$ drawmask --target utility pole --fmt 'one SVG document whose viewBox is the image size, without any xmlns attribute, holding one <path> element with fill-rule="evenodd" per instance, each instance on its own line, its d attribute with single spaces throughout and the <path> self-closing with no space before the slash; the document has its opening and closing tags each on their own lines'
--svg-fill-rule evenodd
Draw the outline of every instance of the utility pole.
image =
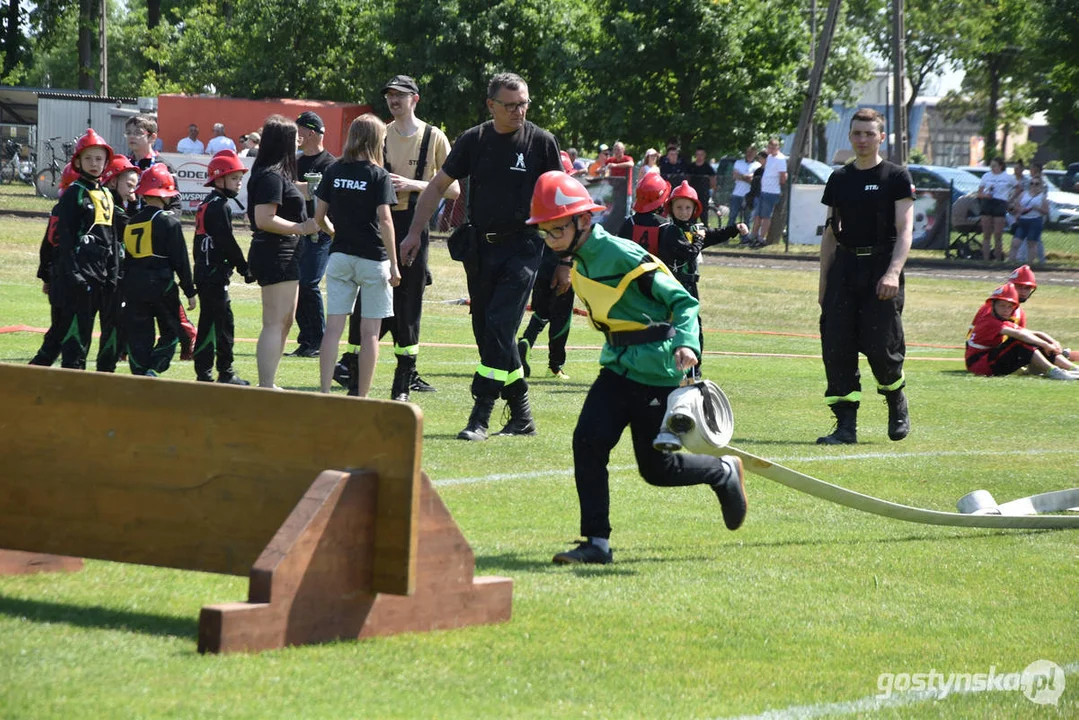
<svg viewBox="0 0 1079 720">
<path fill-rule="evenodd" d="M 775 208 L 767 239 L 769 244 L 778 243 L 787 224 L 789 199 L 791 187 L 797 180 L 807 138 L 812 127 L 815 109 L 819 98 L 824 71 L 834 34 L 840 7 L 841 0 L 830 0 L 824 26 L 815 49 L 815 56 L 808 89 L 804 101 L 790 156 L 787 160 L 787 186 L 781 194 L 779 202 Z"/>
<path fill-rule="evenodd" d="M 894 118 L 892 124 L 895 141 L 890 146 L 889 158 L 894 164 L 905 165 L 907 161 L 909 144 L 907 121 L 907 106 L 905 100 L 905 35 L 903 14 L 904 10 L 904 0 L 893 0 L 892 42 L 894 99 L 893 108 Z"/>
<path fill-rule="evenodd" d="M 107 0 L 100 0 L 99 37 L 99 50 L 100 54 L 99 65 L 99 92 L 100 96 L 105 97 L 109 96 L 108 87 L 108 57 L 107 34 Z"/>
</svg>

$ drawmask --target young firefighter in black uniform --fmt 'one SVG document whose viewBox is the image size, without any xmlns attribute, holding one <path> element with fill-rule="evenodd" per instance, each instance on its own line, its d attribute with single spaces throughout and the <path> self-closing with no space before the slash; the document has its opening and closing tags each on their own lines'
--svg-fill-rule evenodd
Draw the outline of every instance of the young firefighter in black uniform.
<svg viewBox="0 0 1079 720">
<path fill-rule="evenodd" d="M 572 288 L 559 293 L 556 272 L 559 266 L 571 267 L 570 260 L 561 258 L 545 244 L 536 280 L 533 288 L 531 301 L 532 315 L 524 332 L 518 340 L 518 351 L 526 379 L 531 374 L 530 361 L 531 351 L 542 330 L 549 325 L 548 342 L 548 376 L 560 381 L 569 381 L 569 376 L 562 370 L 566 359 L 566 346 L 571 325 L 575 295 Z M 560 151 L 563 171 L 572 176 L 575 171 L 566 151 Z"/>
<path fill-rule="evenodd" d="M 60 326 L 61 320 L 59 308 L 52 300 L 50 294 L 50 287 L 52 268 L 56 243 L 57 211 L 59 207 L 58 203 L 52 207 L 47 228 L 39 249 L 39 264 L 36 276 L 42 283 L 42 293 L 49 297 L 50 311 L 50 326 L 43 337 L 41 346 L 35 355 L 28 364 L 42 366 L 52 366 L 60 356 L 63 331 Z M 81 174 L 68 162 L 63 169 L 59 186 L 60 196 Z"/>
<path fill-rule="evenodd" d="M 618 232 L 618 236 L 635 241 L 652 254 L 659 256 L 659 240 L 664 228 L 671 221 L 661 214 L 671 191 L 671 186 L 659 173 L 649 172 L 644 175 L 638 183 L 633 208 L 634 214 L 624 221 Z"/>
<path fill-rule="evenodd" d="M 473 331 L 480 357 L 470 388 L 475 402 L 466 427 L 457 435 L 460 440 L 486 440 L 491 412 L 500 394 L 508 403 L 511 418 L 499 435 L 533 435 L 536 431 L 515 336 L 521 322 L 538 267 L 542 242 L 535 230 L 526 225 L 533 188 L 541 173 L 561 167 L 558 144 L 549 132 L 525 120 L 529 100 L 527 84 L 518 76 L 507 72 L 494 76 L 488 85 L 487 107 L 494 119 L 465 131 L 456 141 L 444 165 L 419 197 L 410 229 L 400 248 L 403 264 L 410 265 L 421 246 L 421 235 L 435 208 L 454 179 L 468 177 L 470 217 L 476 237 L 473 261 L 465 262 Z M 568 268 L 559 268 L 558 285 L 569 288 Z"/>
<path fill-rule="evenodd" d="M 123 319 L 124 298 L 123 291 L 123 259 L 124 252 L 123 239 L 128 217 L 125 207 L 134 201 L 139 172 L 126 156 L 116 154 L 111 160 L 101 177 L 101 185 L 111 193 L 114 205 L 113 222 L 114 233 L 117 240 L 119 277 L 116 285 L 108 287 L 103 293 L 101 315 L 101 334 L 97 359 L 97 371 L 114 372 L 126 344 L 124 336 Z"/>
<path fill-rule="evenodd" d="M 903 368 L 905 345 L 901 316 L 904 303 L 904 280 L 902 272 L 912 242 L 913 188 L 909 171 L 882 159 L 878 151 L 883 138 L 884 120 L 876 110 L 861 109 L 852 117 L 849 135 L 856 159 L 830 176 L 821 202 L 831 208 L 821 244 L 821 264 L 818 300 L 822 309 L 820 321 L 823 360 L 827 379 L 825 398 L 837 420 L 835 431 L 816 440 L 820 444 L 856 444 L 856 429 L 861 390 L 858 354 L 864 353 L 888 408 L 888 437 L 894 441 L 902 440 L 910 431 Z"/>
<path fill-rule="evenodd" d="M 204 186 L 214 188 L 197 209 L 193 252 L 194 264 L 194 280 L 200 303 L 200 313 L 193 357 L 197 381 L 212 382 L 215 359 L 220 383 L 248 386 L 249 382 L 237 376 L 233 367 L 234 318 L 228 293 L 228 288 L 234 267 L 243 277 L 248 275 L 247 261 L 233 234 L 230 200 L 237 196 L 246 168 L 233 149 L 218 151 L 208 164 L 208 180 Z"/>
<path fill-rule="evenodd" d="M 81 174 L 62 195 L 56 209 L 56 247 L 54 251 L 50 285 L 50 299 L 58 308 L 58 327 L 62 330 L 61 349 L 62 367 L 84 370 L 95 318 L 101 309 L 104 296 L 118 282 L 120 253 L 113 229 L 113 201 L 110 193 L 100 186 L 99 180 L 113 154 L 107 143 L 91 128 L 77 142 L 71 163 Z"/>
<path fill-rule="evenodd" d="M 194 310 L 197 304 L 188 253 L 179 218 L 165 208 L 169 200 L 179 194 L 171 174 L 164 164 L 155 164 L 142 173 L 136 193 L 145 200 L 145 206 L 129 219 L 124 238 L 126 253 L 124 278 L 126 307 L 124 315 L 129 364 L 132 374 L 155 376 L 165 372 L 170 365 L 175 349 L 174 342 L 155 347 L 155 318 L 170 318 L 175 332 L 180 333 L 178 316 L 165 311 L 174 307 L 179 301 L 174 275 L 179 277 L 180 285 L 188 299 L 188 310 Z"/>
<path fill-rule="evenodd" d="M 605 341 L 599 358 L 602 370 L 587 394 L 573 436 L 574 473 L 581 515 L 580 530 L 585 539 L 573 549 L 553 556 L 556 564 L 606 564 L 612 562 L 608 461 L 628 424 L 639 471 L 647 483 L 665 488 L 707 484 L 717 496 L 727 529 L 736 530 L 743 524 L 747 509 L 741 460 L 735 456 L 716 457 L 656 450 L 652 441 L 666 411 L 668 395 L 677 388 L 698 359 L 698 302 L 670 276 L 666 268 L 638 244 L 611 235 L 593 222 L 591 212 L 604 209 L 593 202 L 580 182 L 562 172 L 548 172 L 536 184 L 529 224 L 537 224 L 546 237 L 546 244 L 560 256 L 573 258 L 572 285 L 587 307 L 592 324 L 604 333 Z"/>
<path fill-rule="evenodd" d="M 748 235 L 748 227 L 744 223 L 710 230 L 698 221 L 702 208 L 696 192 L 687 181 L 683 181 L 669 196 L 666 206 L 671 222 L 663 228 L 660 236 L 658 257 L 694 299 L 700 300 L 698 288 L 698 258 L 701 251 L 707 247 L 726 242 L 738 234 Z M 703 323 L 701 323 L 699 340 L 703 353 Z M 702 363 L 698 362 L 695 372 L 699 372 Z"/>
</svg>

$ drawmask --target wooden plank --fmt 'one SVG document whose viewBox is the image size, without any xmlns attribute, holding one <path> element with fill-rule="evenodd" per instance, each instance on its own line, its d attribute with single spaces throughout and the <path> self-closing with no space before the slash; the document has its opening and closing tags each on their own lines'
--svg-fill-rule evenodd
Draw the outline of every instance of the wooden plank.
<svg viewBox="0 0 1079 720">
<path fill-rule="evenodd" d="M 200 618 L 199 645 L 200 652 L 249 652 L 295 645 L 509 621 L 512 610 L 512 579 L 499 577 L 474 578 L 474 554 L 426 476 L 422 474 L 419 509 L 416 588 L 410 597 L 378 593 L 371 588 L 374 569 L 372 550 L 376 537 L 374 509 L 383 486 L 372 473 L 351 474 L 329 471 L 322 473 L 283 524 L 253 568 L 248 603 L 226 603 L 203 608 Z"/>
<path fill-rule="evenodd" d="M 0 365 L 0 459 L 0 548 L 76 556 L 230 574 L 246 574 L 322 469 L 368 469 L 378 473 L 379 501 L 374 520 L 372 587 L 380 592 L 408 594 L 414 586 L 423 415 L 414 404 L 24 366 Z"/>
<path fill-rule="evenodd" d="M 84 564 L 82 558 L 77 558 L 17 551 L 0 550 L 0 575 L 18 575 L 51 572 L 73 572 L 81 570 Z"/>
</svg>

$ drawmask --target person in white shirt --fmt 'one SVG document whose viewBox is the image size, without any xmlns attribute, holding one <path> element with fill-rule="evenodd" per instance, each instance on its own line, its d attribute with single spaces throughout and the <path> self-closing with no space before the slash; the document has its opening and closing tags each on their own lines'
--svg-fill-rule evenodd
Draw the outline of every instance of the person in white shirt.
<svg viewBox="0 0 1079 720">
<path fill-rule="evenodd" d="M 176 152 L 186 154 L 204 154 L 205 150 L 203 142 L 198 139 L 199 129 L 196 124 L 190 124 L 188 131 L 188 135 L 177 143 Z"/>
<path fill-rule="evenodd" d="M 214 136 L 206 145 L 206 154 L 214 155 L 219 151 L 227 149 L 235 151 L 236 147 L 235 142 L 225 135 L 225 126 L 221 123 L 215 123 L 213 127 L 214 132 Z"/>
<path fill-rule="evenodd" d="M 1016 227 L 1008 257 L 1013 262 L 1022 255 L 1020 251 L 1025 241 L 1025 259 L 1031 264 L 1035 264 L 1035 256 L 1039 265 L 1043 265 L 1045 261 L 1044 246 L 1041 239 L 1044 223 L 1049 211 L 1049 205 L 1045 180 L 1039 175 L 1028 178 L 1028 187 L 1019 193 L 1012 206 L 1012 212 L 1017 218 Z"/>
<path fill-rule="evenodd" d="M 751 144 L 746 149 L 744 159 L 740 159 L 735 162 L 733 168 L 733 177 L 735 181 L 730 200 L 730 206 L 727 227 L 733 227 L 739 222 L 746 222 L 753 208 L 745 206 L 746 195 L 750 192 L 753 173 L 760 165 L 756 160 L 757 149 L 755 145 Z"/>
<path fill-rule="evenodd" d="M 772 214 L 782 195 L 783 186 L 787 183 L 787 157 L 780 152 L 780 143 L 778 138 L 773 137 L 769 140 L 767 148 L 769 156 L 762 176 L 758 215 L 760 219 L 760 227 L 759 236 L 761 245 L 767 244 Z"/>
<path fill-rule="evenodd" d="M 1006 222 L 1005 218 L 1012 192 L 1016 185 L 1015 177 L 1004 170 L 1004 159 L 998 156 L 991 160 L 990 171 L 982 177 L 978 193 L 981 210 L 981 221 L 983 236 L 982 250 L 984 261 L 991 260 L 991 250 L 995 249 L 995 258 L 1001 262 L 1008 261 L 1002 249 L 1002 238 Z M 992 237 L 993 243 L 992 247 L 990 241 Z"/>
</svg>

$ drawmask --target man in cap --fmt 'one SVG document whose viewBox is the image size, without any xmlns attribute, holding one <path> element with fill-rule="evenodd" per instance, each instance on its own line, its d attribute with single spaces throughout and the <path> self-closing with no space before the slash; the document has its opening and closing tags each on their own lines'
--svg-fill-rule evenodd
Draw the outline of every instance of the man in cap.
<svg viewBox="0 0 1079 720">
<path fill-rule="evenodd" d="M 297 340 L 299 347 L 289 355 L 296 357 L 314 358 L 318 356 L 325 325 L 324 305 L 320 285 L 327 266 L 331 237 L 320 229 L 318 233 L 301 237 L 300 247 L 299 288 L 296 315 L 296 322 L 299 329 Z M 321 175 L 336 159 L 322 146 L 325 127 L 321 117 L 315 112 L 305 111 L 296 119 L 298 140 L 301 154 L 297 159 L 297 173 L 301 182 L 310 174 Z M 315 209 L 314 195 L 307 193 L 307 217 L 314 217 Z"/>
<path fill-rule="evenodd" d="M 399 203 L 390 209 L 400 258 L 400 245 L 411 225 L 418 198 L 441 168 L 450 151 L 450 143 L 442 131 L 418 119 L 415 112 L 420 97 L 417 82 L 407 75 L 395 75 L 381 90 L 393 119 L 386 127 L 384 167 L 389 172 Z M 416 370 L 423 296 L 429 276 L 427 267 L 429 236 L 425 225 L 420 234 L 420 245 L 411 263 L 401 265 L 401 282 L 393 290 L 393 316 L 382 321 L 381 336 L 389 332 L 394 340 L 394 352 L 397 362 L 391 393 L 393 399 L 407 401 L 411 391 L 430 392 L 436 389 L 421 378 Z M 358 295 L 350 322 L 349 339 L 351 346 L 339 364 L 337 374 L 340 379 L 347 372 L 350 386 L 356 374 L 360 319 L 360 299 Z M 460 185 L 454 180 L 441 196 L 453 200 L 460 194 Z"/>
</svg>

